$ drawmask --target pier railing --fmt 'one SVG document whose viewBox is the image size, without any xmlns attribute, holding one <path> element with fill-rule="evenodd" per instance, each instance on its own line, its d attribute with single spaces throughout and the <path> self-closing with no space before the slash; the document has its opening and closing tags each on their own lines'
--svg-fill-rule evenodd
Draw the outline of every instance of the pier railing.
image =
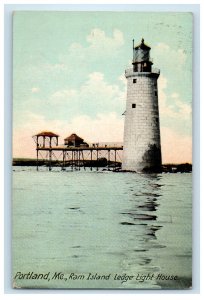
<svg viewBox="0 0 204 300">
<path fill-rule="evenodd" d="M 118 143 L 112 144 L 94 143 L 88 146 L 87 145 L 73 146 L 60 145 L 51 147 L 48 145 L 41 146 L 37 145 L 36 151 L 37 157 L 36 159 L 37 171 L 39 167 L 39 158 L 46 160 L 46 164 L 50 171 L 54 165 L 56 167 L 56 163 L 62 167 L 62 170 L 65 170 L 69 166 L 73 171 L 74 169 L 79 170 L 82 166 L 85 170 L 85 167 L 90 167 L 91 171 L 94 166 L 98 170 L 99 167 L 105 167 L 109 170 L 110 169 L 117 170 L 121 165 L 121 156 L 119 153 L 123 150 L 123 146 Z"/>
</svg>

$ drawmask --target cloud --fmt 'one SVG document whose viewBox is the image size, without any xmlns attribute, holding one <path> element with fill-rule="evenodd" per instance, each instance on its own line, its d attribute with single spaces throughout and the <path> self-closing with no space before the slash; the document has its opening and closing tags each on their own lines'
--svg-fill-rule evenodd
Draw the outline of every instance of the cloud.
<svg viewBox="0 0 204 300">
<path fill-rule="evenodd" d="M 23 122 L 18 127 L 14 126 L 13 133 L 13 157 L 30 157 L 32 158 L 36 157 L 34 139 L 33 141 L 32 136 L 42 131 L 53 131 L 58 134 L 58 129 L 62 126 L 61 122 L 57 120 L 51 121 L 46 120 L 44 116 L 42 115 L 35 114 L 28 111 L 24 111 L 23 118 Z"/>
<path fill-rule="evenodd" d="M 63 101 L 69 104 L 69 99 L 73 99 L 77 103 L 82 103 L 82 96 L 79 92 L 80 88 L 84 83 L 88 75 L 86 74 L 107 72 L 108 81 L 111 77 L 116 79 L 118 75 L 115 66 L 118 65 L 118 56 L 121 57 L 121 48 L 124 43 L 123 33 L 117 29 L 113 29 L 109 35 L 104 31 L 99 28 L 93 28 L 83 39 L 82 43 L 71 43 L 65 50 L 64 46 L 57 54 L 53 61 L 47 59 L 47 56 L 41 56 L 39 60 L 34 56 L 33 60 L 29 60 L 24 63 L 15 67 L 14 94 L 16 103 L 23 106 L 28 105 L 37 113 L 37 105 L 44 113 L 50 101 L 54 104 L 59 103 L 63 108 Z M 94 91 L 94 81 L 103 85 L 99 92 L 95 91 L 95 98 L 98 98 L 97 94 L 103 93 L 104 88 L 108 89 L 108 83 L 106 87 L 102 84 L 106 81 L 101 78 L 91 76 L 88 85 L 92 82 Z M 69 113 L 77 113 L 72 109 Z M 111 76 L 115 71 L 116 77 Z M 56 108 L 57 113 L 59 114 L 58 108 Z M 86 109 L 83 113 L 88 113 Z M 82 107 L 86 105 L 83 102 Z M 91 91 L 90 86 L 89 96 Z M 38 94 L 38 99 L 35 98 Z"/>
<path fill-rule="evenodd" d="M 172 93 L 171 96 L 173 98 L 178 98 L 179 96 L 179 94 L 177 93 Z"/>
<path fill-rule="evenodd" d="M 85 141 L 90 142 L 121 142 L 123 139 L 123 134 L 124 120 L 122 117 L 118 117 L 116 113 L 102 114 L 98 114 L 93 118 L 86 115 L 83 115 L 75 117 L 69 121 L 47 120 L 44 116 L 31 113 L 27 112 L 26 119 L 24 125 L 16 131 L 14 129 L 13 142 L 13 157 L 36 157 L 35 148 L 35 144 L 32 136 L 42 131 L 51 131 L 60 135 L 60 144 L 63 144 L 63 139 L 72 133 L 75 133 L 82 137 Z"/>
<path fill-rule="evenodd" d="M 160 112 L 163 113 L 164 108 L 167 104 L 166 105 L 167 100 L 167 96 L 165 90 L 167 86 L 167 78 L 165 77 L 161 74 L 158 80 L 158 88 L 159 100 Z"/>
<path fill-rule="evenodd" d="M 53 100 L 53 102 L 59 104 L 59 102 L 65 101 L 65 103 L 68 99 L 68 101 L 77 95 L 77 91 L 73 89 L 62 89 L 64 90 L 59 90 L 55 92 L 51 95 L 51 100 Z"/>
<path fill-rule="evenodd" d="M 52 71 L 56 72 L 60 72 L 63 71 L 67 69 L 66 65 L 62 63 L 54 64 L 47 64 L 49 63 L 45 64 L 44 68 L 45 66 L 45 70 L 46 69 L 49 71 L 54 72 Z"/>
<path fill-rule="evenodd" d="M 167 44 L 163 43 L 159 43 L 155 46 L 154 51 L 154 57 L 158 59 L 160 62 L 163 61 L 165 62 L 163 63 L 170 65 L 175 69 L 182 66 L 186 62 L 187 56 L 184 49 L 181 48 L 177 49 L 173 49 Z"/>
<path fill-rule="evenodd" d="M 192 85 L 191 78 L 192 69 L 191 66 L 191 57 L 188 56 L 185 50 L 181 48 L 177 49 L 178 48 L 170 48 L 170 46 L 164 43 L 159 43 L 152 49 L 152 53 L 154 60 L 154 65 L 159 67 L 163 75 L 169 80 L 168 83 L 169 90 L 168 92 L 172 93 L 171 91 L 180 93 L 185 99 L 189 99 L 190 95 L 187 91 L 191 92 L 190 90 Z"/>
<path fill-rule="evenodd" d="M 84 137 L 87 141 L 94 142 L 122 142 L 123 138 L 123 134 L 124 120 L 122 117 L 118 117 L 116 113 L 110 112 L 112 113 L 104 114 L 97 114 L 95 118 L 90 118 L 89 116 L 83 115 L 75 118 L 69 123 L 69 127 L 72 131 L 77 130 L 78 133 Z"/>
<path fill-rule="evenodd" d="M 126 95 L 125 94 L 125 87 L 120 88 L 118 84 L 111 84 L 104 78 L 104 74 L 99 72 L 92 72 L 87 76 L 87 80 L 77 89 L 64 89 L 56 91 L 50 96 L 50 104 L 56 106 L 64 107 L 64 111 L 60 111 L 65 114 L 66 118 L 71 117 L 74 115 L 85 114 L 91 116 L 99 113 L 103 113 L 107 112 L 114 111 L 120 114 L 124 107 Z M 62 114 L 61 118 L 64 116 Z"/>
<path fill-rule="evenodd" d="M 105 32 L 102 30 L 98 28 L 94 28 L 91 32 L 86 38 L 87 42 L 91 45 L 89 45 L 89 50 L 91 49 L 98 52 L 99 51 L 107 51 L 107 49 L 111 52 L 116 49 L 121 47 L 124 43 L 123 33 L 120 30 L 116 29 L 113 30 L 113 36 L 111 37 L 106 36 Z"/>
<path fill-rule="evenodd" d="M 76 66 L 80 66 L 81 71 L 85 67 L 89 67 L 92 63 L 99 64 L 103 65 L 103 62 L 107 64 L 107 60 L 114 56 L 114 58 L 117 62 L 117 56 L 120 52 L 121 48 L 124 44 L 124 40 L 123 33 L 119 30 L 115 28 L 112 33 L 112 36 L 107 36 L 105 32 L 99 28 L 93 28 L 90 33 L 86 37 L 87 45 L 85 46 L 79 43 L 72 43 L 69 47 L 67 53 L 61 54 L 59 57 L 61 64 L 69 65 L 71 66 L 75 65 Z"/>
<path fill-rule="evenodd" d="M 123 84 L 124 88 L 119 88 L 118 85 L 112 85 L 107 82 L 103 73 L 97 72 L 93 72 L 88 75 L 87 79 L 79 89 L 65 89 L 59 90 L 53 93 L 50 100 L 57 108 L 59 105 L 59 113 L 62 118 L 58 118 L 57 109 L 53 109 L 54 117 L 49 119 L 47 114 L 42 115 L 24 110 L 22 116 L 22 121 L 18 126 L 14 126 L 14 138 L 13 149 L 14 157 L 35 157 L 35 146 L 31 136 L 41 131 L 52 131 L 60 135 L 61 143 L 63 143 L 63 138 L 74 132 L 85 139 L 88 142 L 119 142 L 123 141 L 123 135 L 124 119 L 117 111 L 124 112 L 121 108 L 125 101 L 125 88 L 126 84 Z M 163 160 L 164 163 L 190 162 L 192 149 L 191 136 L 186 134 L 179 133 L 178 128 L 178 117 L 182 127 L 185 123 L 184 121 L 191 116 L 191 107 L 187 104 L 181 101 L 179 93 L 173 92 L 167 97 L 166 89 L 168 88 L 168 80 L 162 74 L 159 79 L 159 94 L 161 125 L 161 136 Z M 124 83 L 122 75 L 118 79 Z M 167 104 L 167 99 L 170 99 L 171 104 Z M 164 121 L 167 121 L 168 125 L 166 126 Z"/>
<path fill-rule="evenodd" d="M 125 89 L 126 91 L 127 87 L 127 80 L 124 73 L 122 73 L 118 78 L 119 82 L 121 82 Z"/>
<path fill-rule="evenodd" d="M 188 104 L 181 100 L 180 97 L 179 93 L 173 93 L 169 96 L 167 96 L 166 90 L 168 81 L 167 80 L 162 74 L 159 78 L 158 82 L 159 100 L 159 106 L 160 114 L 161 118 L 168 118 L 170 122 L 172 119 L 173 123 L 176 120 L 186 120 L 191 118 L 192 110 L 191 105 Z"/>
<path fill-rule="evenodd" d="M 177 114 L 180 118 L 182 113 L 183 119 L 188 119 L 192 114 L 192 110 L 191 105 L 187 104 L 180 100 L 179 95 L 178 95 L 175 100 L 175 101 L 176 106 L 178 110 Z"/>
<path fill-rule="evenodd" d="M 37 87 L 34 87 L 31 89 L 31 93 L 37 93 L 41 90 Z"/>
<path fill-rule="evenodd" d="M 157 44 L 155 50 L 157 48 L 158 51 L 170 51 L 170 49 L 169 45 L 168 45 L 164 43 L 159 43 Z"/>
<path fill-rule="evenodd" d="M 173 129 L 165 127 L 161 127 L 161 135 L 162 155 L 162 162 L 165 163 L 192 163 L 192 138 L 189 136 L 180 134 L 173 130 Z"/>
<path fill-rule="evenodd" d="M 86 115 L 75 117 L 71 121 L 48 120 L 43 116 L 27 112 L 27 117 L 24 126 L 16 131 L 14 131 L 13 144 L 13 157 L 36 157 L 35 148 L 35 143 L 31 136 L 43 131 L 52 131 L 60 135 L 59 143 L 63 144 L 63 139 L 72 133 L 76 133 L 90 143 L 103 142 L 110 142 L 114 143 L 123 141 L 123 136 L 124 122 L 123 118 L 118 117 L 115 113 L 103 114 L 98 114 L 93 118 Z M 192 162 L 192 142 L 191 137 L 177 133 L 177 132 L 170 128 L 165 127 L 161 127 L 162 158 L 164 163 L 179 163 Z"/>
<path fill-rule="evenodd" d="M 181 100 L 179 93 L 175 92 L 171 93 L 167 93 L 168 85 L 168 81 L 162 74 L 159 80 L 159 107 L 160 117 L 161 135 L 162 155 L 162 159 L 163 163 L 179 163 L 192 162 L 192 131 L 191 124 L 192 110 L 190 105 Z"/>
</svg>

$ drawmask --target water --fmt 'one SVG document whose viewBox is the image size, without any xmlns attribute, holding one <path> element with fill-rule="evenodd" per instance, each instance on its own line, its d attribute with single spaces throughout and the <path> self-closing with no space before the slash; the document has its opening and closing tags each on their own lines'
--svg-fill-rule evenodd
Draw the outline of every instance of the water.
<svg viewBox="0 0 204 300">
<path fill-rule="evenodd" d="M 13 279 L 14 287 L 63 288 L 109 288 L 142 289 L 189 288 L 191 284 L 191 241 L 191 208 L 192 174 L 169 174 L 149 175 L 130 173 L 99 172 L 86 170 L 73 172 L 65 171 L 55 168 L 51 173 L 42 167 L 38 173 L 33 167 L 15 167 L 13 173 Z M 24 274 L 43 274 L 44 279 L 38 279 L 20 278 L 20 275 L 16 276 L 17 272 Z M 60 273 L 53 278 L 55 272 Z M 167 279 L 163 276 L 172 276 Z"/>
</svg>

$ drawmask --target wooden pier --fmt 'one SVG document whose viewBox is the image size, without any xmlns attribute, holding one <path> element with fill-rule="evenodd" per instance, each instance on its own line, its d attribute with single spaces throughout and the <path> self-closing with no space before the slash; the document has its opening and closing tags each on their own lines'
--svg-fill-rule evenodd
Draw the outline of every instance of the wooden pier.
<svg viewBox="0 0 204 300">
<path fill-rule="evenodd" d="M 64 140 L 64 144 L 59 146 L 58 141 L 59 135 L 52 132 L 45 131 L 33 136 L 36 145 L 37 163 L 37 170 L 39 170 L 39 160 L 40 158 L 46 161 L 50 172 L 52 168 L 56 163 L 61 166 L 62 170 L 66 170 L 66 167 L 70 167 L 72 171 L 73 170 L 79 170 L 82 166 L 85 170 L 86 167 L 90 167 L 91 171 L 95 166 L 97 169 L 101 166 L 116 170 L 118 166 L 121 161 L 121 157 L 118 152 L 123 150 L 122 146 L 118 147 L 115 145 L 103 145 L 98 143 L 92 144 L 88 144 L 81 138 L 75 134 L 73 134 Z M 106 162 L 105 166 L 101 163 Z"/>
<path fill-rule="evenodd" d="M 118 162 L 121 162 L 121 157 L 119 151 L 123 151 L 123 147 L 110 146 L 84 147 L 74 147 L 58 146 L 53 147 L 36 147 L 37 159 L 37 171 L 39 168 L 39 158 L 48 160 L 48 167 L 51 172 L 53 165 L 53 161 L 59 161 L 62 169 L 64 171 L 68 165 L 73 170 L 79 170 L 80 168 L 84 168 L 88 167 L 92 170 L 95 164 L 97 171 L 100 166 L 97 162 L 100 162 L 101 159 L 107 159 L 107 169 L 116 169 L 118 166 Z"/>
</svg>

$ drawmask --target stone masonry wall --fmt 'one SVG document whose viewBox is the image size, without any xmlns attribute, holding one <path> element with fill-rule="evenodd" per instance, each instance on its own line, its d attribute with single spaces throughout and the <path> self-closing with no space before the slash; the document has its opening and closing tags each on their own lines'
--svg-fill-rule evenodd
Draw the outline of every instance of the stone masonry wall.
<svg viewBox="0 0 204 300">
<path fill-rule="evenodd" d="M 161 163 L 160 129 L 159 122 L 158 93 L 157 82 L 158 74 L 152 73 L 134 73 L 131 75 L 126 75 L 127 79 L 127 98 L 125 118 L 124 143 L 122 169 L 125 170 L 141 171 L 145 168 L 159 167 Z M 136 81 L 134 84 L 132 80 Z"/>
</svg>

